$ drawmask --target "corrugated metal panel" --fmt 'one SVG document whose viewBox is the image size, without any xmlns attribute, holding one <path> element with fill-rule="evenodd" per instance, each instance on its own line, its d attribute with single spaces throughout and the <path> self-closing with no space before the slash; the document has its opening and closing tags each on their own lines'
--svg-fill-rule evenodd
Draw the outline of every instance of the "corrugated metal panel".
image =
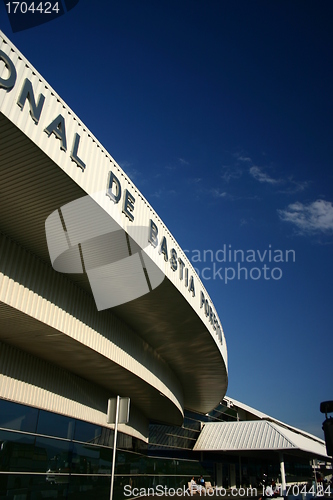
<svg viewBox="0 0 333 500">
<path fill-rule="evenodd" d="M 269 451 L 300 450 L 310 453 L 316 456 L 327 457 L 324 442 L 320 443 L 318 438 L 313 435 L 313 439 L 302 434 L 277 424 L 263 420 L 255 421 L 227 422 L 209 423 L 205 424 L 199 437 L 194 447 L 195 451 L 219 451 L 230 452 L 259 450 L 257 451 L 271 450 Z"/>
<path fill-rule="evenodd" d="M 41 92 L 45 97 L 45 102 L 38 125 L 34 123 L 29 114 L 29 107 L 27 102 L 22 111 L 17 102 L 22 83 L 16 85 L 11 91 L 6 93 L 3 101 L 1 110 L 7 118 L 17 126 L 28 137 L 86 193 L 93 195 L 96 191 L 105 190 L 108 174 L 111 168 L 118 174 L 124 191 L 127 187 L 136 197 L 136 224 L 146 226 L 151 217 L 159 228 L 159 238 L 166 236 L 169 242 L 176 250 L 196 280 L 197 286 L 203 290 L 207 299 L 212 302 L 200 279 L 196 274 L 192 265 L 172 235 L 147 201 L 115 161 L 73 112 L 50 87 L 9 41 L 2 35 L 6 42 L 3 46 L 4 52 L 10 53 L 16 67 L 17 75 L 17 82 L 22 82 L 26 77 L 31 80 L 36 96 Z M 212 336 L 227 365 L 227 354 L 223 332 L 222 333 L 224 344 L 221 346 L 217 335 L 200 305 L 199 289 L 195 297 L 190 294 L 177 273 L 173 272 L 170 265 L 166 263 L 156 250 L 151 246 L 145 250 L 148 254 L 177 288 L 189 304 L 194 309 Z M 58 114 L 62 114 L 66 123 L 67 151 L 63 151 L 59 146 L 60 141 L 52 135 L 48 137 L 44 130 Z M 101 205 L 126 231 L 130 223 L 122 211 L 121 202 L 116 205 L 104 196 Z M 80 134 L 80 157 L 87 161 L 92 159 L 83 173 L 71 160 L 69 154 L 75 133 Z"/>
<path fill-rule="evenodd" d="M 326 456 L 326 450 L 325 441 L 321 440 L 314 435 L 312 439 L 308 433 L 307 435 L 302 431 L 297 432 L 297 429 L 292 430 L 292 429 L 285 427 L 280 427 L 278 423 L 271 422 L 271 425 L 278 430 L 283 433 L 285 437 L 291 441 L 296 447 L 304 451 L 307 451 L 315 455 L 322 456 Z"/>
<path fill-rule="evenodd" d="M 0 153 L 1 160 L 0 207 L 1 216 L 0 227 L 4 232 L 44 260 L 49 261 L 44 228 L 45 220 L 54 209 L 58 209 L 62 202 L 67 203 L 73 198 L 82 196 L 82 191 L 64 175 L 61 169 L 56 169 L 54 165 L 45 155 L 35 158 L 33 144 L 25 137 L 24 142 L 17 147 L 1 148 Z M 184 318 L 190 318 L 186 311 L 181 312 L 180 301 L 176 292 L 177 306 L 180 310 L 179 319 L 174 308 L 173 315 L 168 315 L 168 324 L 173 316 L 173 322 L 179 330 L 175 334 L 170 327 L 163 328 L 163 334 L 159 323 L 164 322 L 162 310 L 158 318 L 154 318 L 154 330 L 150 321 L 145 333 L 147 342 L 159 349 L 159 353 L 162 358 L 170 360 L 171 366 L 176 363 L 178 373 L 181 372 L 183 388 L 188 395 L 193 395 L 193 384 L 196 388 L 194 402 L 188 400 L 188 406 L 194 408 L 206 398 L 208 402 L 203 408 L 210 410 L 217 402 L 216 397 L 221 398 L 226 387 L 226 379 L 221 369 L 223 361 L 217 351 L 213 356 L 212 345 L 200 322 L 197 325 L 200 335 L 195 338 L 198 345 L 193 344 L 193 327 L 187 326 L 185 330 L 180 326 Z M 56 293 L 53 299 L 60 308 L 67 300 L 73 304 L 77 296 L 77 288 L 73 287 L 70 294 L 59 291 L 56 285 L 59 275 L 55 274 L 53 278 Z M 34 302 L 33 306 L 40 314 L 40 321 L 50 313 L 56 315 L 55 308 L 44 302 Z M 90 287 L 85 274 L 69 276 L 91 295 Z M 191 351 L 196 352 L 208 349 L 209 363 L 205 362 L 202 355 L 194 367 Z M 16 135 L 17 129 L 0 114 L 0 133 L 11 128 Z M 21 148 L 25 150 L 25 160 L 20 167 Z M 176 341 L 182 341 L 178 350 L 174 348 Z M 211 403 L 211 393 L 216 394 L 218 388 L 218 394 Z M 141 308 L 140 314 L 148 317 L 145 310 Z M 184 359 L 178 360 L 176 354 L 181 353 Z M 72 305 L 71 314 L 75 316 L 75 306 Z M 57 321 L 65 321 L 64 317 L 60 315 Z M 202 401 L 196 396 L 202 392 Z M 160 302 L 159 310 L 165 302 Z M 126 314 L 125 321 L 131 319 Z M 197 370 L 198 363 L 203 366 Z M 73 327 L 73 336 L 77 329 Z M 1 155 L 6 153 L 4 160 Z M 67 276 L 62 276 L 67 282 Z M 148 306 L 150 313 L 152 308 Z M 187 375 L 192 372 L 192 376 Z"/>
<path fill-rule="evenodd" d="M 196 280 L 196 296 L 192 296 L 178 272 L 174 272 L 155 248 L 149 245 L 145 252 L 165 273 L 172 286 L 165 286 L 160 300 L 151 303 L 143 298 L 134 312 L 147 320 L 141 323 L 140 334 L 177 373 L 178 381 L 182 386 L 187 407 L 200 411 L 209 411 L 219 402 L 225 393 L 227 385 L 227 350 L 223 335 L 223 344 L 200 303 L 200 288 L 204 291 L 206 299 L 211 303 L 210 298 L 183 251 L 153 209 L 113 159 L 62 100 L 8 40 L 1 34 L 0 39 L 2 50 L 11 56 L 17 71 L 17 83 L 10 92 L 1 91 L 0 138 L 0 192 L 1 230 L 44 260 L 49 261 L 45 239 L 44 224 L 46 217 L 63 205 L 87 193 L 92 196 L 101 189 L 104 194 L 98 202 L 102 208 L 128 232 L 131 224 L 122 212 L 122 203 L 114 204 L 104 193 L 110 169 L 121 179 L 123 192 L 127 187 L 135 197 L 136 214 L 135 223 L 147 227 L 150 217 L 158 225 L 160 242 L 163 235 L 167 236 L 169 248 L 174 247 Z M 41 92 L 46 98 L 38 124 L 34 123 L 30 115 L 29 105 L 26 101 L 22 111 L 17 102 L 25 78 L 29 78 L 32 83 L 36 99 Z M 59 140 L 52 133 L 49 137 L 44 130 L 60 112 L 64 118 L 66 125 L 67 151 L 61 149 Z M 59 293 L 53 305 L 45 301 L 33 301 L 36 313 L 42 318 L 57 316 L 57 307 L 61 308 L 62 298 Z M 69 158 L 76 132 L 80 135 L 79 156 L 87 163 L 84 172 Z M 71 325 L 74 338 L 80 329 L 80 322 L 60 315 L 58 319 L 59 325 Z M 81 274 L 69 277 L 91 294 L 86 277 Z M 128 313 L 121 317 L 121 311 L 116 311 L 125 322 L 129 322 L 136 329 L 137 322 L 134 314 L 128 319 Z M 170 294 L 176 306 L 168 309 Z M 201 352 L 200 358 L 193 365 L 193 359 L 197 352 Z"/>
<path fill-rule="evenodd" d="M 102 379 L 104 370 L 105 386 L 114 387 L 116 378 L 124 380 L 118 382 L 120 388 L 130 382 L 136 390 L 137 406 L 145 406 L 147 398 L 153 397 L 152 392 L 164 394 L 178 410 L 180 417 L 182 413 L 182 391 L 176 378 L 166 363 L 154 352 L 152 348 L 108 311 L 99 314 L 91 297 L 60 274 L 6 237 L 2 236 L 0 240 L 0 309 L 1 315 L 0 338 L 54 362 L 72 365 L 74 371 L 84 373 L 86 378 L 94 379 L 100 371 Z M 96 353 L 105 358 L 106 366 L 101 369 L 102 358 L 97 362 Z M 79 361 L 82 357 L 92 361 L 85 366 Z M 67 361 L 63 357 L 66 352 Z M 173 410 L 169 408 L 170 416 Z"/>
<path fill-rule="evenodd" d="M 224 399 L 229 405 L 237 407 L 237 410 L 240 409 L 249 414 L 253 417 L 261 419 L 264 418 L 270 418 L 268 415 L 260 411 L 234 399 L 227 396 L 225 396 Z"/>
<path fill-rule="evenodd" d="M 285 436 L 266 421 L 247 421 L 243 422 L 230 422 L 206 423 L 203 429 L 194 448 L 196 450 L 221 450 L 225 451 L 246 450 L 265 450 L 295 448 L 295 445 L 285 437 Z"/>
<path fill-rule="evenodd" d="M 324 441 L 316 436 L 311 435 L 311 434 L 284 423 L 275 418 L 264 413 L 232 398 L 225 396 L 224 399 L 230 407 L 234 409 L 239 415 L 241 421 L 255 419 L 266 420 L 272 424 L 276 424 L 286 430 L 290 430 L 298 435 L 317 441 L 321 446 L 324 444 Z"/>
<path fill-rule="evenodd" d="M 49 262 L 45 233 L 45 220 L 51 212 L 63 204 L 83 195 L 84 193 L 78 186 L 73 183 L 68 182 L 62 171 L 55 169 L 50 159 L 35 147 L 33 143 L 2 115 L 0 113 L 0 140 L 1 148 L 0 152 L 1 170 L 0 200 L 1 220 L 1 230 L 28 248 L 37 255 Z"/>
<path fill-rule="evenodd" d="M 111 428 L 114 426 L 106 424 L 106 417 L 107 401 L 110 395 L 106 390 L 56 366 L 17 349 L 0 342 L 0 397 L 2 398 L 80 419 L 100 425 Z M 148 420 L 132 406 L 129 423 L 126 427 L 126 433 L 148 441 Z"/>
</svg>

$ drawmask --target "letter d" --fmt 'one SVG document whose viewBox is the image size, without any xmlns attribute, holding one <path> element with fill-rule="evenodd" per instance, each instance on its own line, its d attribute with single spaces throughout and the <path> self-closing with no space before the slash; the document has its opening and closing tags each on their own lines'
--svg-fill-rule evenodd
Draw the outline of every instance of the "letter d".
<svg viewBox="0 0 333 500">
<path fill-rule="evenodd" d="M 112 171 L 110 171 L 109 174 L 108 185 L 106 194 L 115 204 L 119 202 L 121 195 L 121 186 L 120 182 L 117 177 L 116 177 Z M 116 194 L 114 194 L 112 190 L 113 186 L 114 183 L 116 187 Z"/>
</svg>

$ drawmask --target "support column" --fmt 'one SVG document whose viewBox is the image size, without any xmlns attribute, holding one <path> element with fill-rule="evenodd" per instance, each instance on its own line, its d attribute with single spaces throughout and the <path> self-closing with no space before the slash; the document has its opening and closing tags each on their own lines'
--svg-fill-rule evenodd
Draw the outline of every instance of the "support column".
<svg viewBox="0 0 333 500">
<path fill-rule="evenodd" d="M 284 496 L 285 498 L 286 492 L 286 482 L 285 473 L 284 460 L 282 452 L 279 453 L 280 467 L 281 478 L 282 496 Z"/>
<path fill-rule="evenodd" d="M 316 461 L 317 460 L 313 459 L 313 469 L 314 475 L 315 491 L 317 495 L 318 489 L 317 479 L 316 468 Z"/>
<path fill-rule="evenodd" d="M 239 454 L 239 475 L 240 487 L 242 487 L 242 477 L 241 462 L 241 457 Z"/>
</svg>

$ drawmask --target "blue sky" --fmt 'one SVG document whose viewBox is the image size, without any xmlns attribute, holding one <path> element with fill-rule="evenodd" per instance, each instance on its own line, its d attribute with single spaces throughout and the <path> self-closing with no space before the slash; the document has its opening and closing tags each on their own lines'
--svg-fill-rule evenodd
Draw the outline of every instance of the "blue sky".
<svg viewBox="0 0 333 500">
<path fill-rule="evenodd" d="M 119 2 L 80 0 L 77 6 L 59 19 L 29 30 L 12 34 L 3 3 L 0 7 L 1 28 L 5 33 L 87 126 L 129 175 L 191 257 L 218 312 L 226 335 L 229 358 L 229 382 L 228 395 L 288 423 L 323 437 L 319 407 L 321 401 L 333 399 L 332 324 L 333 175 L 332 170 L 332 91 L 333 5 L 330 0 L 309 1 L 187 0 L 124 0 Z M 255 255 L 257 261 L 239 263 L 245 269 L 238 274 L 238 261 L 222 262 L 223 248 L 244 251 L 244 256 Z M 295 258 L 283 263 L 288 249 Z"/>
</svg>

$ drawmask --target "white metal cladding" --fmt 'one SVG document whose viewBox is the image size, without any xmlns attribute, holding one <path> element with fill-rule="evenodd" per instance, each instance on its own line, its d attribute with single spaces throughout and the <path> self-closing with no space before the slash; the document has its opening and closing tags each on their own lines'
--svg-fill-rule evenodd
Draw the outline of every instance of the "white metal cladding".
<svg viewBox="0 0 333 500">
<path fill-rule="evenodd" d="M 285 426 L 281 427 L 278 423 L 272 422 L 270 424 L 278 430 L 282 432 L 286 438 L 290 440 L 299 449 L 313 453 L 314 455 L 327 457 L 326 448 L 325 442 L 321 439 L 315 436 L 311 436 L 310 434 L 290 428 Z"/>
<path fill-rule="evenodd" d="M 193 308 L 211 334 L 227 367 L 227 353 L 224 335 L 221 327 L 221 340 L 218 336 L 204 310 L 200 305 L 200 291 L 202 290 L 206 298 L 212 304 L 207 292 L 186 256 L 163 223 L 146 200 L 129 179 L 112 157 L 105 151 L 103 147 L 85 127 L 75 115 L 3 34 L 0 38 L 0 49 L 10 56 L 15 65 L 17 73 L 17 84 L 10 92 L 1 92 L 0 99 L 1 112 L 7 117 L 62 169 L 89 195 L 105 190 L 109 171 L 112 170 L 120 180 L 123 190 L 127 188 L 136 199 L 135 206 L 135 224 L 146 226 L 150 218 L 156 223 L 159 231 L 159 238 L 165 236 L 168 242 L 169 248 L 173 247 L 184 262 L 191 273 L 195 278 L 196 286 L 196 294 L 193 298 L 176 272 L 172 270 L 170 264 L 164 261 L 163 256 L 158 253 L 157 249 L 151 246 L 145 250 L 148 255 L 160 268 Z M 32 83 L 36 96 L 42 93 L 46 98 L 38 126 L 34 123 L 29 114 L 29 106 L 26 102 L 23 110 L 16 104 L 25 78 L 29 78 Z M 52 136 L 48 137 L 44 130 L 54 119 L 58 114 L 62 114 L 66 122 L 67 151 L 60 150 L 59 140 Z M 116 205 L 105 196 L 103 200 L 98 202 L 127 232 L 131 224 L 122 211 L 120 202 Z M 86 164 L 84 172 L 70 159 L 70 148 L 76 132 L 81 136 L 79 154 Z"/>
<path fill-rule="evenodd" d="M 1 315 L 0 330 L 0 339 L 73 370 L 91 380 L 95 380 L 105 387 L 114 388 L 116 382 L 132 395 L 134 403 L 142 410 L 146 409 L 156 418 L 169 417 L 181 421 L 183 401 L 182 391 L 178 381 L 168 366 L 154 350 L 109 311 L 98 313 L 91 297 L 60 273 L 55 273 L 51 267 L 6 237 L 0 236 L 0 311 Z M 150 407 L 155 399 L 155 409 Z"/>
<path fill-rule="evenodd" d="M 325 443 L 313 435 L 313 439 L 290 430 L 277 424 L 263 420 L 253 421 L 206 423 L 203 428 L 199 437 L 194 447 L 195 451 L 222 451 L 226 452 L 262 450 L 280 451 L 287 450 L 300 450 L 311 453 L 317 456 L 326 457 Z"/>
<path fill-rule="evenodd" d="M 126 323 L 154 349 L 169 365 L 176 375 L 186 396 L 186 407 L 206 412 L 216 406 L 225 393 L 227 380 L 224 363 L 213 337 L 206 330 L 201 320 L 168 279 L 164 279 L 155 296 L 155 291 L 140 299 L 125 305 L 121 318 L 119 308 L 115 314 Z M 49 267 L 49 257 L 45 236 L 45 220 L 55 208 L 82 196 L 82 190 L 23 134 L 19 129 L 0 113 L 0 184 L 5 195 L 0 197 L 0 229 L 20 246 L 26 248 Z M 73 284 L 78 285 L 87 295 L 91 295 L 89 284 L 83 273 L 78 275 L 62 275 L 65 281 L 71 280 Z M 139 328 L 138 321 L 144 319 L 146 324 Z M 20 266 L 20 260 L 12 264 Z"/>
<path fill-rule="evenodd" d="M 106 390 L 54 365 L 13 347 L 0 343 L 0 396 L 5 399 L 69 416 L 106 427 L 114 428 L 106 423 L 106 411 L 109 394 Z M 119 430 L 143 440 L 148 441 L 148 420 L 132 406 L 129 424 L 125 426 L 120 425 Z"/>
<path fill-rule="evenodd" d="M 237 413 L 241 421 L 248 420 L 246 421 L 255 420 L 266 420 L 274 425 L 277 424 L 278 428 L 284 428 L 283 432 L 286 433 L 290 431 L 293 432 L 294 439 L 302 439 L 302 437 L 308 438 L 313 441 L 317 441 L 322 447 L 323 443 L 323 440 L 309 433 L 294 427 L 279 420 L 258 410 L 247 405 L 232 398 L 225 396 L 224 399 Z"/>
<path fill-rule="evenodd" d="M 18 330 L 5 337 L 5 341 L 82 375 L 83 367 L 89 366 L 88 379 L 103 385 L 108 378 L 108 389 L 124 388 L 135 397 L 139 408 L 145 407 L 145 414 L 162 422 L 179 422 L 184 407 L 205 413 L 221 401 L 227 387 L 227 353 L 223 331 L 213 328 L 211 312 L 208 318 L 200 301 L 202 292 L 207 302 L 213 308 L 209 297 L 186 257 L 156 214 L 120 168 L 74 114 L 6 38 L 0 36 L 0 49 L 8 55 L 15 65 L 17 73 L 16 85 L 9 91 L 0 88 L 0 181 L 4 194 L 0 199 L 0 231 L 36 256 L 36 260 L 21 260 L 21 254 L 15 248 L 10 269 L 12 274 L 7 275 L 3 284 L 4 304 L 17 309 L 11 324 Z M 115 205 L 106 194 L 107 177 L 110 170 L 120 179 L 123 192 L 127 187 L 135 199 L 135 225 L 147 228 L 151 218 L 158 227 L 159 239 L 166 236 L 169 251 L 174 248 L 194 277 L 196 293 L 194 298 L 180 276 L 151 244 L 145 252 L 166 276 L 161 285 L 143 297 L 97 316 L 92 313 L 93 303 L 88 280 L 84 273 L 59 276 L 47 265 L 49 257 L 45 239 L 45 221 L 51 213 L 87 194 L 94 198 L 101 189 L 103 195 L 96 203 L 130 235 L 133 227 L 122 211 L 121 203 Z M 17 104 L 25 78 L 29 78 L 36 100 L 41 92 L 46 99 L 39 121 L 35 123 L 30 115 L 29 102 L 25 101 L 23 109 Z M 59 141 L 52 133 L 49 138 L 44 130 L 60 112 L 66 123 L 67 150 L 61 150 Z M 70 153 L 76 132 L 80 137 L 79 155 L 87 165 L 84 171 L 71 160 Z M 39 268 L 33 285 L 26 285 L 26 271 L 22 268 L 28 263 Z M 30 332 L 38 330 L 38 341 L 30 342 L 19 324 L 26 322 Z M 138 337 L 139 344 L 117 342 L 125 332 Z M 61 354 L 61 348 L 72 356 L 72 366 L 68 367 L 69 360 Z M 5 79 L 6 70 L 0 60 L 0 76 Z M 36 324 L 45 322 L 45 332 Z M 45 264 L 41 268 L 36 265 L 39 260 Z M 16 282 L 12 284 L 12 275 L 16 275 Z M 103 381 L 101 366 L 105 371 Z M 25 301 L 32 305 L 26 308 Z"/>
</svg>

